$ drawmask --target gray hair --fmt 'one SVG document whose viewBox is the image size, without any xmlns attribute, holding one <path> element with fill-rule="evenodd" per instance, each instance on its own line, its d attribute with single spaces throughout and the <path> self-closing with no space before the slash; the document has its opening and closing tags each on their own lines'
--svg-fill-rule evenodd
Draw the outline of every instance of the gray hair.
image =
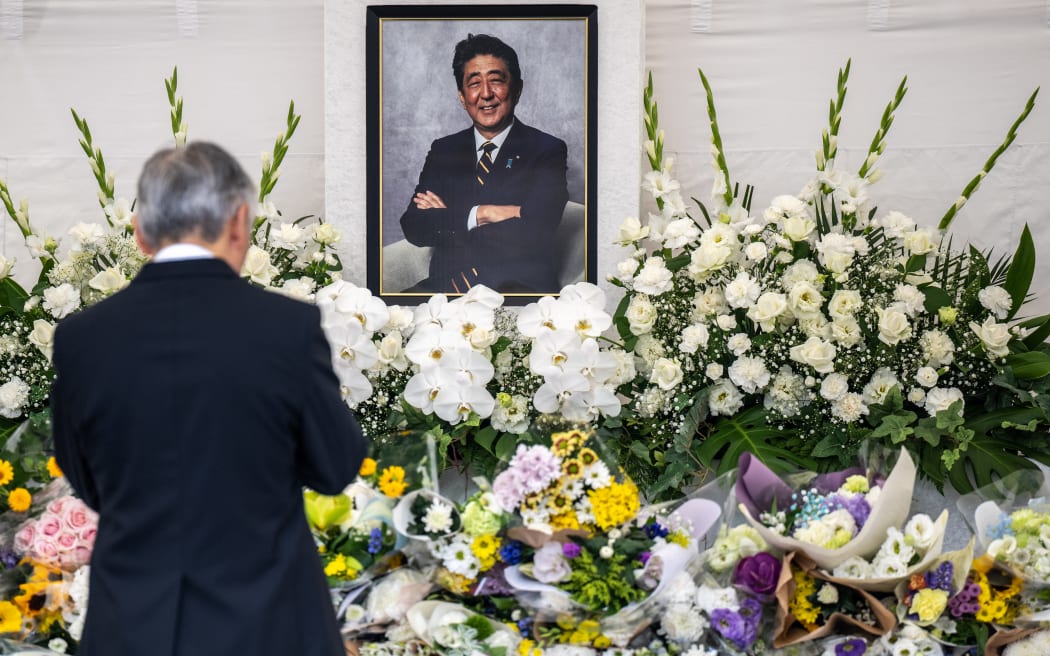
<svg viewBox="0 0 1050 656">
<path fill-rule="evenodd" d="M 154 247 L 180 240 L 192 235 L 198 236 L 208 243 L 218 239 L 225 225 L 241 204 L 248 204 L 250 208 L 256 199 L 255 186 L 238 162 L 226 151 L 215 144 L 204 142 L 193 142 L 177 149 L 164 149 L 154 154 L 145 164 L 138 182 L 137 214 L 139 227 L 146 242 Z"/>
</svg>

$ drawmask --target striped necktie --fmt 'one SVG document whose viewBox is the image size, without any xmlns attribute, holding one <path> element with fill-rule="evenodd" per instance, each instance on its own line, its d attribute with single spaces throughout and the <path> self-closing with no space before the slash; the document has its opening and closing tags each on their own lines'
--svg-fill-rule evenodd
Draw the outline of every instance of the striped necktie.
<svg viewBox="0 0 1050 656">
<path fill-rule="evenodd" d="M 490 173 L 492 168 L 493 162 L 492 152 L 498 147 L 492 141 L 487 141 L 478 149 L 483 151 L 478 161 L 476 169 L 476 179 L 480 186 L 484 186 L 486 179 Z"/>
</svg>

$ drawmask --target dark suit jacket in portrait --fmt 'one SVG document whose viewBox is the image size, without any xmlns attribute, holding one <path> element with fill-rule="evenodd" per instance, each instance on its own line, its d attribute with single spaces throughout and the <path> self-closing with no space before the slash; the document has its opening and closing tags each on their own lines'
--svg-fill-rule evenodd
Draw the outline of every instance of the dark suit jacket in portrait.
<svg viewBox="0 0 1050 656">
<path fill-rule="evenodd" d="M 83 656 L 281 654 L 340 656 L 344 653 L 325 577 L 304 516 L 301 485 L 334 495 L 353 479 L 366 452 L 366 441 L 341 398 L 316 307 L 249 286 L 220 259 L 148 263 L 126 290 L 60 322 L 55 337 L 54 364 L 57 374 L 52 391 L 56 458 L 76 492 L 101 515 L 91 567 L 88 611 L 80 652 Z"/>
<path fill-rule="evenodd" d="M 476 148 L 473 127 L 434 141 L 422 170 L 415 192 L 432 191 L 442 198 L 447 208 L 420 210 L 412 202 L 401 218 L 401 226 L 408 241 L 416 245 L 434 247 L 428 276 L 421 286 L 433 292 L 456 292 L 451 281 L 456 279 L 459 292 L 466 292 L 462 281 L 464 274 L 471 284 L 480 283 L 502 292 L 558 293 L 558 264 L 552 250 L 555 231 L 561 220 L 567 200 L 567 148 L 565 142 L 516 120 L 496 156 L 494 166 L 483 187 L 476 183 L 475 174 L 479 153 Z M 521 217 L 468 230 L 467 221 L 471 207 L 484 204 L 521 206 Z"/>
</svg>

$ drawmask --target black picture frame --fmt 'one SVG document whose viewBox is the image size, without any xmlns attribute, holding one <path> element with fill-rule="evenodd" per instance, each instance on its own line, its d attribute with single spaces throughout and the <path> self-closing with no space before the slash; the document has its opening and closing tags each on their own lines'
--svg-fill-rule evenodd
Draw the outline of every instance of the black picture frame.
<svg viewBox="0 0 1050 656">
<path fill-rule="evenodd" d="M 469 34 L 493 34 L 516 50 L 525 86 L 514 118 L 566 142 L 568 202 L 549 252 L 536 253 L 538 257 L 553 258 L 559 285 L 582 280 L 597 283 L 597 7 L 593 5 L 518 5 L 481 3 L 460 5 L 376 5 L 367 7 L 366 51 L 367 191 L 366 203 L 367 284 L 372 293 L 389 303 L 410 305 L 425 301 L 436 292 L 456 296 L 456 291 L 426 290 L 417 278 L 428 271 L 430 253 L 404 239 L 399 220 L 410 204 L 432 141 L 471 127 L 471 120 L 460 104 L 451 64 L 455 44 Z M 558 292 L 499 288 L 507 304 L 524 304 Z"/>
</svg>

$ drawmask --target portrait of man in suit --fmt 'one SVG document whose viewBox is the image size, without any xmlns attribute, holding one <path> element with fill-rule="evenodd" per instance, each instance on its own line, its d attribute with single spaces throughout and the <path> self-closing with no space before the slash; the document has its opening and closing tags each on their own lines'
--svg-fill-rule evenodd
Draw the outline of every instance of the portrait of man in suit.
<svg viewBox="0 0 1050 656">
<path fill-rule="evenodd" d="M 528 303 L 580 280 L 596 281 L 596 240 L 597 48 L 596 7 L 580 5 L 482 5 L 388 5 L 368 7 L 367 80 L 368 193 L 367 284 L 374 294 L 392 303 L 417 303 L 436 293 L 459 294 L 481 283 L 503 294 L 509 304 Z"/>
<path fill-rule="evenodd" d="M 554 293 L 559 289 L 553 241 L 567 202 L 567 147 L 565 141 L 529 126 L 514 116 L 525 86 L 515 50 L 495 36 L 470 35 L 456 44 L 452 65 L 459 101 L 473 125 L 432 143 L 412 198 L 400 220 L 406 239 L 414 245 L 432 247 L 429 275 L 418 287 L 429 292 L 464 293 L 477 283 L 504 292 Z"/>
<path fill-rule="evenodd" d="M 59 322 L 54 338 L 53 433 L 57 461 L 78 495 L 100 515 L 90 572 L 90 602 L 78 652 L 84 656 L 278 654 L 341 656 L 345 653 L 324 573 L 304 514 L 302 486 L 335 495 L 353 480 L 366 453 L 367 441 L 341 397 L 318 307 L 250 286 L 239 274 L 249 246 L 256 189 L 237 161 L 217 145 L 199 142 L 159 152 L 147 161 L 139 181 L 134 227 L 137 243 L 152 259 L 123 291 Z"/>
</svg>

